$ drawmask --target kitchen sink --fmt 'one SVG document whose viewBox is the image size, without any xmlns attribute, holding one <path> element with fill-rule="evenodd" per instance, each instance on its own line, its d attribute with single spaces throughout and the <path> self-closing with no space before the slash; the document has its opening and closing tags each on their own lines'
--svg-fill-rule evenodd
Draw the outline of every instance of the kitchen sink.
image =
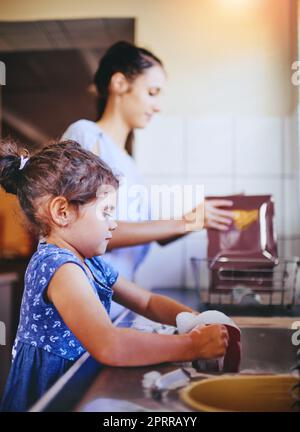
<svg viewBox="0 0 300 432">
<path fill-rule="evenodd" d="M 183 402 L 180 396 L 180 389 L 165 390 L 156 394 L 143 387 L 142 382 L 145 374 L 151 371 L 156 371 L 162 375 L 178 370 L 190 369 L 193 363 L 174 363 L 157 365 L 149 367 L 117 368 L 107 367 L 100 373 L 75 409 L 77 411 L 89 411 L 92 406 L 95 411 L 103 409 L 102 405 L 109 401 L 112 410 L 122 401 L 137 405 L 141 410 L 150 411 L 190 412 L 194 410 Z M 287 328 L 257 327 L 245 327 L 241 329 L 242 339 L 242 351 L 241 366 L 239 376 L 250 374 L 258 375 L 265 374 L 292 374 L 292 368 L 296 365 L 298 347 L 292 343 L 292 336 L 295 331 Z M 190 377 L 187 385 L 202 379 L 212 379 L 221 374 L 213 374 L 206 378 L 196 375 Z"/>
<path fill-rule="evenodd" d="M 300 369 L 300 353 L 297 357 L 297 346 L 292 338 L 293 330 L 281 328 L 242 328 L 242 351 L 241 368 L 239 374 L 219 375 L 206 380 L 196 381 L 180 390 L 181 397 L 188 406 L 201 411 L 262 411 L 266 412 L 283 411 L 300 411 L 300 380 L 295 369 L 296 363 Z"/>
<path fill-rule="evenodd" d="M 282 373 L 289 373 L 296 364 L 296 356 L 298 347 L 292 343 L 292 336 L 295 331 L 287 328 L 246 327 L 241 329 L 242 347 L 241 367 L 240 370 L 242 373 L 249 372 Z"/>
</svg>

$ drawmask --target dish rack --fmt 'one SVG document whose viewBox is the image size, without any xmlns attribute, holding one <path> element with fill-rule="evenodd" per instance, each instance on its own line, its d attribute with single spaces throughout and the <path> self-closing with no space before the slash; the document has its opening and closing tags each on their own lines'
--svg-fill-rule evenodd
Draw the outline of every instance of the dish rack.
<svg viewBox="0 0 300 432">
<path fill-rule="evenodd" d="M 300 257 L 295 257 L 288 259 L 280 259 L 271 267 L 266 267 L 266 262 L 261 260 L 238 259 L 222 260 L 217 261 L 212 259 L 192 257 L 191 263 L 197 291 L 202 304 L 210 305 L 214 297 L 214 303 L 221 305 L 226 304 L 233 305 L 237 303 L 242 304 L 237 301 L 239 295 L 241 300 L 241 293 L 247 294 L 251 293 L 256 304 L 260 306 L 265 305 L 278 305 L 290 308 L 295 304 L 296 298 L 296 294 L 297 276 L 300 264 Z"/>
</svg>

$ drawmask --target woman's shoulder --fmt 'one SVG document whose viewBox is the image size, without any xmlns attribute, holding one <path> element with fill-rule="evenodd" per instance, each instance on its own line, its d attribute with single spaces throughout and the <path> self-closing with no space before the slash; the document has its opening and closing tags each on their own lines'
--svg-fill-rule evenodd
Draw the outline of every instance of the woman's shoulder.
<svg viewBox="0 0 300 432">
<path fill-rule="evenodd" d="M 83 130 L 84 131 L 90 129 L 94 129 L 97 127 L 96 123 L 90 120 L 85 119 L 82 119 L 78 120 L 69 125 L 67 129 L 66 128 L 66 132 L 69 131 L 79 131 Z"/>
<path fill-rule="evenodd" d="M 85 147 L 89 147 L 90 142 L 91 138 L 93 140 L 101 134 L 101 130 L 95 122 L 85 119 L 81 119 L 68 126 L 68 127 L 65 131 L 62 136 L 62 140 L 73 140 L 78 142 Z"/>
</svg>

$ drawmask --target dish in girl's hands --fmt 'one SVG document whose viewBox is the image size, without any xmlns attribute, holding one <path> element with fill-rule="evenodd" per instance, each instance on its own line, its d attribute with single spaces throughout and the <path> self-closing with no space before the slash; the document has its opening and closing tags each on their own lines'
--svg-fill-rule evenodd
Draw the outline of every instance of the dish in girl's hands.
<svg viewBox="0 0 300 432">
<path fill-rule="evenodd" d="M 240 330 L 231 318 L 219 311 L 206 311 L 199 314 L 184 312 L 179 313 L 176 318 L 176 321 L 179 334 L 183 334 L 189 332 L 198 325 L 203 326 L 211 324 L 222 324 L 226 327 L 229 337 L 229 341 L 227 349 L 224 356 L 220 358 L 210 359 L 199 359 L 193 361 L 193 365 L 198 372 L 238 372 L 239 370 L 241 358 L 241 342 Z"/>
</svg>

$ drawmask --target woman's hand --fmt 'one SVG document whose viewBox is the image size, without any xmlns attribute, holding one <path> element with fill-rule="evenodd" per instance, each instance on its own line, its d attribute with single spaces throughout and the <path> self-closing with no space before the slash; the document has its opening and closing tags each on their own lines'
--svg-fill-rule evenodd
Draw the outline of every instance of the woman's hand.
<svg viewBox="0 0 300 432">
<path fill-rule="evenodd" d="M 233 204 L 233 202 L 229 200 L 219 199 L 205 199 L 204 204 L 204 228 L 211 228 L 223 231 L 227 231 L 232 221 L 233 215 L 232 211 L 221 209 L 218 207 L 231 207 Z"/>
<path fill-rule="evenodd" d="M 228 332 L 225 326 L 217 324 L 203 326 L 203 324 L 200 324 L 193 329 L 189 334 L 192 339 L 195 350 L 195 359 L 206 359 L 222 357 L 225 353 L 228 346 L 228 339 L 229 337 Z"/>
<path fill-rule="evenodd" d="M 191 211 L 185 214 L 183 218 L 185 225 L 185 233 L 192 231 L 198 231 L 204 228 L 206 229 L 211 228 L 223 231 L 227 230 L 232 221 L 233 215 L 231 211 L 220 208 L 218 207 L 231 207 L 233 204 L 233 202 L 229 200 L 219 199 L 206 199 Z"/>
</svg>

